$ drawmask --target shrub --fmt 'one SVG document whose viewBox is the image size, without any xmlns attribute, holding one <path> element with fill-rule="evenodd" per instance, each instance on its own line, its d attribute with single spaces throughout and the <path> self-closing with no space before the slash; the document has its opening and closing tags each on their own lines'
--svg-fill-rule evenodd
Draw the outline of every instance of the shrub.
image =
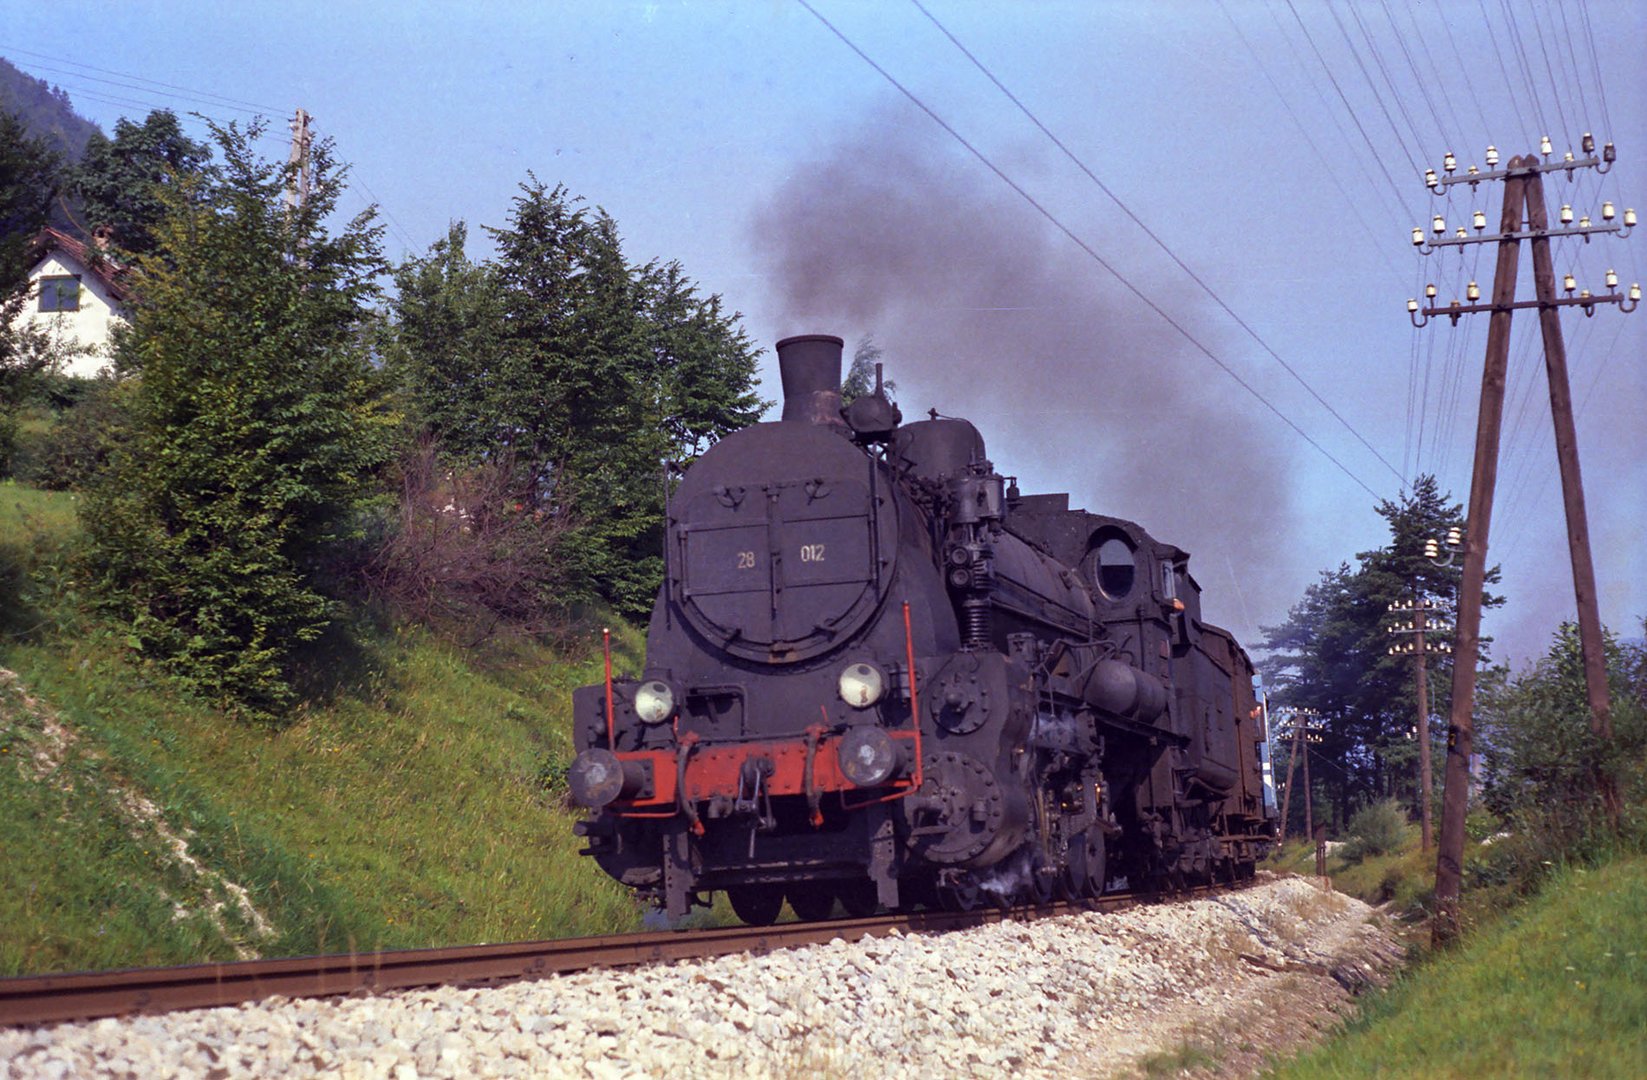
<svg viewBox="0 0 1647 1080">
<path fill-rule="evenodd" d="M 20 482 L 47 490 L 74 490 L 86 488 L 107 464 L 109 453 L 108 435 L 119 423 L 123 395 L 130 387 L 107 379 L 78 380 L 61 402 L 53 400 L 56 417 L 18 438 L 12 474 Z"/>
<path fill-rule="evenodd" d="M 1348 824 L 1349 839 L 1343 853 L 1347 861 L 1356 862 L 1369 856 L 1389 853 L 1400 845 L 1407 825 L 1405 813 L 1396 800 L 1384 800 L 1369 804 L 1355 813 Z"/>
<path fill-rule="evenodd" d="M 530 509 L 532 481 L 506 453 L 476 465 L 443 465 L 435 441 L 426 437 L 405 453 L 399 463 L 400 494 L 393 518 L 362 570 L 370 595 L 400 620 L 428 626 L 472 646 L 500 629 L 540 636 L 561 630 L 564 620 L 563 591 L 565 544 L 570 529 L 564 509 Z"/>
</svg>

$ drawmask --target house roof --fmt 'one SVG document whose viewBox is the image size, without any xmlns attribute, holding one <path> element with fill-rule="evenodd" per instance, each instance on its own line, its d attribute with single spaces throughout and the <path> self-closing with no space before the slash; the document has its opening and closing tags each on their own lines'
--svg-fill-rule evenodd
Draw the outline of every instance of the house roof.
<svg viewBox="0 0 1647 1080">
<path fill-rule="evenodd" d="M 47 227 L 36 236 L 30 248 L 30 262 L 36 266 L 54 251 L 62 251 L 74 259 L 100 281 L 113 299 L 124 302 L 128 295 L 122 281 L 127 272 L 125 267 L 115 262 L 110 255 L 89 246 L 84 242 L 55 228 Z"/>
</svg>

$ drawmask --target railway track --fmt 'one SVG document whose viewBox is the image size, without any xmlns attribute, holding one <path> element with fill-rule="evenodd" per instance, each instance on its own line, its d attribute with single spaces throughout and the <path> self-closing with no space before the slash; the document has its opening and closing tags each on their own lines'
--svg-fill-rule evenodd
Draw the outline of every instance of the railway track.
<svg viewBox="0 0 1647 1080">
<path fill-rule="evenodd" d="M 688 932 L 667 931 L 451 948 L 404 950 L 23 977 L 0 978 L 0 1026 L 28 1026 L 240 1004 L 271 997 L 332 997 L 444 985 L 471 986 L 490 985 L 604 967 L 619 968 L 740 953 L 761 953 L 840 938 L 852 941 L 893 933 L 936 933 L 1010 920 L 1034 919 L 1083 911 L 1114 911 L 1157 899 L 1179 900 L 1231 890 L 1231 885 L 1197 887 L 1165 897 L 1141 893 L 1114 892 L 1094 901 L 980 909 L 968 912 L 925 911 L 757 927 L 743 926 Z"/>
</svg>

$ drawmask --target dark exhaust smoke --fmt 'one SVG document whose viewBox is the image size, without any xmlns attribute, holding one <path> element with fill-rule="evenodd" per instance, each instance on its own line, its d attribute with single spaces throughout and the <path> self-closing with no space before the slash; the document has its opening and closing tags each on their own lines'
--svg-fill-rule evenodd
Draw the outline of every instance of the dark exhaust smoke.
<svg viewBox="0 0 1647 1080">
<path fill-rule="evenodd" d="M 926 118 L 902 110 L 886 114 L 823 149 L 819 160 L 800 164 L 757 217 L 755 229 L 789 325 L 829 326 L 854 336 L 870 332 L 882 347 L 906 412 L 918 414 L 929 406 L 973 420 L 986 435 L 997 467 L 1020 477 L 1025 492 L 1070 489 L 1073 505 L 1137 520 L 1160 539 L 1190 549 L 1211 616 L 1253 643 L 1257 620 L 1277 621 L 1290 594 L 1274 550 L 1294 525 L 1278 433 L 1265 427 L 1262 407 L 979 165 L 929 134 Z M 1065 220 L 1150 295 L 1168 299 L 1176 317 L 1218 352 L 1244 365 L 1241 349 L 1223 350 L 1218 337 L 1221 314 L 1185 303 L 1193 287 L 1179 277 L 1155 282 L 1133 243 L 1086 209 L 1058 210 Z M 1028 176 L 1035 168 L 1021 163 L 1008 169 Z"/>
</svg>

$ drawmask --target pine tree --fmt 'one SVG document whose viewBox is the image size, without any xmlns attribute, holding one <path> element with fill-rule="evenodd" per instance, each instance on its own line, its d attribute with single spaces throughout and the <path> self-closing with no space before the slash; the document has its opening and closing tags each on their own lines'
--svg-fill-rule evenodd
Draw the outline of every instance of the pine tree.
<svg viewBox="0 0 1647 1080">
<path fill-rule="evenodd" d="M 357 503 L 387 452 L 390 421 L 378 402 L 361 330 L 383 265 L 370 209 L 332 234 L 325 226 L 343 189 L 342 173 L 324 145 L 313 154 L 311 197 L 294 213 L 281 199 L 290 168 L 268 164 L 250 148 L 259 131 L 232 126 L 212 129 L 221 160 L 158 190 L 164 210 L 154 231 L 155 250 L 136 264 L 134 320 L 123 348 L 126 367 L 140 379 L 108 470 L 83 505 L 82 520 L 91 544 L 87 565 L 105 610 L 126 626 L 128 642 L 139 655 L 162 663 L 209 699 L 254 714 L 277 715 L 296 701 L 294 682 L 302 649 L 325 633 L 338 609 L 320 583 L 336 544 L 355 528 Z"/>
<path fill-rule="evenodd" d="M 1390 527 L 1390 543 L 1358 554 L 1355 562 L 1324 572 L 1279 626 L 1265 627 L 1261 648 L 1270 654 L 1259 664 L 1269 684 L 1284 687 L 1282 698 L 1289 705 L 1317 709 L 1326 719 L 1323 741 L 1315 752 L 1340 770 L 1322 781 L 1336 794 L 1341 820 L 1346 819 L 1353 803 L 1406 791 L 1417 746 L 1409 738 L 1416 712 L 1412 658 L 1388 655 L 1389 628 L 1399 618 L 1388 611 L 1391 603 L 1409 603 L 1422 595 L 1443 618 L 1454 609 L 1461 573 L 1460 565 L 1437 566 L 1424 556 L 1424 540 L 1463 525 L 1462 507 L 1440 492 L 1434 476 L 1420 476 L 1402 499 L 1382 502 L 1377 509 Z M 1431 715 L 1444 716 L 1449 706 L 1451 659 L 1430 659 Z M 1503 599 L 1489 594 L 1483 604 L 1496 607 Z M 1489 584 L 1501 579 L 1496 566 L 1488 571 Z"/>
</svg>

